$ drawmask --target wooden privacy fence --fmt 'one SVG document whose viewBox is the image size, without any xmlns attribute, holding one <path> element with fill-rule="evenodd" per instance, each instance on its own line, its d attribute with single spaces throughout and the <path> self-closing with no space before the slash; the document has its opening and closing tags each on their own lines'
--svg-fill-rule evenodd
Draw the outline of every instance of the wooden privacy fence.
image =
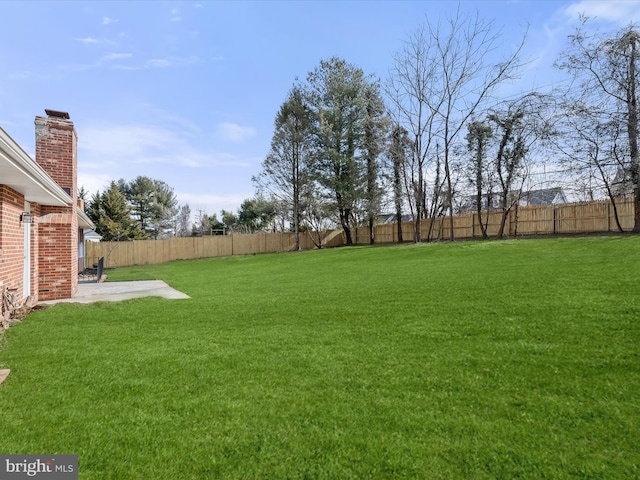
<svg viewBox="0 0 640 480">
<path fill-rule="evenodd" d="M 105 268 L 162 263 L 174 260 L 294 251 L 296 236 L 292 233 L 262 233 L 257 234 L 237 234 L 225 236 L 209 236 L 123 242 L 88 242 L 86 247 L 87 265 L 96 264 L 98 257 L 104 257 Z M 617 230 L 611 201 L 595 201 L 580 203 L 524 207 L 512 210 L 507 218 L 504 231 L 505 236 L 512 237 L 516 236 L 613 232 Z M 456 239 L 482 238 L 478 214 L 472 213 L 453 217 L 454 234 Z M 620 223 L 626 232 L 633 227 L 634 215 L 633 198 L 616 201 Z M 398 241 L 396 224 L 383 224 L 374 226 L 375 243 L 394 243 Z M 449 239 L 450 217 L 439 217 L 433 221 L 430 239 Z M 495 237 L 500 228 L 501 212 L 494 211 L 483 215 L 489 237 Z M 344 245 L 344 236 L 340 230 L 323 232 L 324 246 L 334 247 Z M 369 244 L 369 227 L 356 227 L 354 240 L 357 245 Z M 408 242 L 413 240 L 414 226 L 412 222 L 403 222 L 403 241 Z M 308 250 L 316 248 L 313 242 L 305 232 L 300 237 L 302 250 Z M 421 237 L 424 241 L 428 238 L 431 221 L 425 218 L 421 226 Z"/>
<path fill-rule="evenodd" d="M 162 240 L 144 240 L 125 242 L 87 242 L 86 249 L 87 265 L 95 264 L 98 258 L 104 257 L 104 264 L 105 268 L 136 265 L 155 264 L 184 259 L 191 259 L 263 253 L 272 253 L 294 251 L 295 247 L 295 233 L 260 233 L 258 234 L 238 234 L 222 236 L 185 237 Z M 324 245 L 328 247 L 340 246 L 344 244 L 342 231 L 327 231 L 322 234 Z M 306 250 L 314 249 L 315 245 L 306 232 L 300 235 L 301 249 Z"/>
<path fill-rule="evenodd" d="M 535 235 L 568 234 L 610 232 L 618 232 L 612 204 L 609 200 L 552 205 L 521 207 L 512 210 L 508 216 L 505 224 L 504 235 L 509 237 Z M 482 233 L 477 212 L 453 217 L 454 239 L 463 239 L 482 238 Z M 451 218 L 447 217 L 434 218 L 430 238 L 429 231 L 432 220 L 424 219 L 421 224 L 421 239 L 449 239 Z M 620 223 L 625 231 L 631 231 L 634 223 L 634 207 L 632 198 L 624 198 L 616 202 Z M 375 243 L 398 242 L 397 223 L 376 225 L 374 229 Z M 483 211 L 482 218 L 487 225 L 487 233 L 489 237 L 497 237 L 503 212 L 493 211 L 488 213 Z M 369 227 L 357 227 L 355 237 L 356 244 L 369 244 Z M 414 224 L 410 222 L 402 222 L 403 241 L 412 241 L 414 234 Z"/>
</svg>

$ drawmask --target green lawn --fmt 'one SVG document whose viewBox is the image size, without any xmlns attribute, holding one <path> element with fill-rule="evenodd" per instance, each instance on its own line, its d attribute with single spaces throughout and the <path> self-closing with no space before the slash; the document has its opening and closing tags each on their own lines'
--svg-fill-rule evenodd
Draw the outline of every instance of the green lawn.
<svg viewBox="0 0 640 480">
<path fill-rule="evenodd" d="M 107 271 L 110 280 L 161 278 L 193 298 L 175 301 L 153 298 L 89 305 L 60 305 L 34 313 L 1 337 L 0 368 L 12 368 L 0 391 L 0 453 L 78 453 L 81 479 L 281 479 L 412 478 L 451 479 L 573 478 L 624 479 L 640 477 L 640 236 L 624 236 L 370 247 L 188 261 Z"/>
</svg>

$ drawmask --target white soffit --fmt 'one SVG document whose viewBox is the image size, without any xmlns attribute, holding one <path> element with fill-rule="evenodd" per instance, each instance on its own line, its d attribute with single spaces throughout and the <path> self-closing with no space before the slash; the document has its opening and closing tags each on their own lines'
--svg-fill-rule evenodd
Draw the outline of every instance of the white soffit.
<svg viewBox="0 0 640 480">
<path fill-rule="evenodd" d="M 73 203 L 72 199 L 56 182 L 51 179 L 44 169 L 29 157 L 24 150 L 0 127 L 0 183 L 10 187 L 23 195 L 27 201 L 50 206 L 66 206 Z"/>
</svg>

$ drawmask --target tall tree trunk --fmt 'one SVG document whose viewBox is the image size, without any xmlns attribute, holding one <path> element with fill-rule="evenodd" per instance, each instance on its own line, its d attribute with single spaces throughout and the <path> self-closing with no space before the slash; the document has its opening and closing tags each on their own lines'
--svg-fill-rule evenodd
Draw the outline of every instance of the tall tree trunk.
<svg viewBox="0 0 640 480">
<path fill-rule="evenodd" d="M 624 231 L 621 225 L 617 208 L 617 204 L 614 198 L 611 198 L 612 208 L 613 206 L 614 217 L 618 231 L 622 233 Z"/>
<path fill-rule="evenodd" d="M 347 246 L 352 246 L 353 242 L 352 233 L 349 220 L 350 211 L 347 209 L 340 209 L 340 217 L 341 225 L 345 234 L 345 242 Z"/>
<path fill-rule="evenodd" d="M 454 240 L 453 209 L 453 197 L 451 177 L 448 158 L 448 156 L 445 152 L 445 173 L 447 181 L 447 198 L 450 224 L 449 225 L 449 237 L 452 242 Z"/>
<path fill-rule="evenodd" d="M 617 228 L 620 233 L 625 232 L 620 222 L 615 195 L 611 188 L 611 183 L 605 180 L 605 187 L 610 201 L 613 208 L 614 215 L 614 219 L 616 223 Z M 596 166 L 598 169 L 602 178 L 605 178 L 605 174 L 602 165 L 598 162 L 596 162 Z M 593 201 L 593 197 L 591 194 L 591 201 Z"/>
<path fill-rule="evenodd" d="M 372 218 L 370 218 L 369 221 L 369 241 L 370 245 L 373 245 L 375 240 L 374 235 L 374 222 Z"/>
<path fill-rule="evenodd" d="M 423 172 L 421 166 L 420 166 L 418 174 L 418 191 L 414 193 L 416 197 L 415 201 L 416 205 L 416 212 L 414 222 L 414 243 L 421 243 L 421 229 L 423 214 L 424 202 L 423 198 L 424 188 L 424 183 Z"/>
<path fill-rule="evenodd" d="M 482 237 L 486 239 L 488 237 L 487 233 L 487 229 L 485 224 L 483 221 L 482 215 L 481 194 L 478 199 L 477 213 L 482 235 Z M 487 222 L 489 214 L 487 211 Z"/>
<path fill-rule="evenodd" d="M 509 210 L 503 210 L 499 230 L 497 234 L 497 239 L 502 239 L 504 235 L 504 230 L 509 213 Z"/>
<path fill-rule="evenodd" d="M 367 208 L 369 236 L 369 242 L 372 246 L 375 240 L 374 237 L 374 220 L 373 209 L 376 202 L 375 195 L 375 187 L 374 162 L 371 157 L 371 153 L 369 151 L 367 161 L 367 201 L 368 205 Z"/>
<path fill-rule="evenodd" d="M 476 207 L 477 213 L 482 235 L 483 238 L 487 239 L 487 231 L 485 223 L 483 222 L 482 213 L 482 174 L 480 169 L 478 169 L 476 181 L 477 188 L 476 201 Z M 487 194 L 487 210 L 489 207 L 489 197 Z M 488 220 L 489 213 L 487 213 L 487 222 Z"/>
<path fill-rule="evenodd" d="M 300 218 L 299 197 L 299 193 L 297 189 L 295 189 L 294 194 L 294 213 L 293 211 L 294 219 L 294 224 L 295 246 L 295 250 L 298 251 L 301 249 L 300 240 Z"/>
<path fill-rule="evenodd" d="M 510 207 L 507 207 L 508 197 L 508 192 L 504 190 L 501 198 L 502 206 L 502 210 L 501 221 L 499 229 L 496 237 L 499 239 L 502 239 L 504 235 L 504 231 L 507 219 L 510 211 Z"/>
<path fill-rule="evenodd" d="M 402 217 L 402 208 L 401 203 L 398 198 L 397 200 L 396 198 L 396 211 L 397 229 L 398 243 L 403 243 Z"/>
<path fill-rule="evenodd" d="M 444 164 L 446 181 L 447 181 L 447 198 L 449 214 L 449 237 L 450 241 L 454 241 L 453 208 L 453 196 L 450 167 L 449 162 L 449 153 L 450 149 L 449 140 L 449 120 L 448 117 L 445 127 L 444 154 L 445 160 Z"/>
<path fill-rule="evenodd" d="M 439 150 L 436 153 L 436 174 L 434 182 L 434 192 L 431 201 L 431 205 L 429 215 L 429 220 L 430 220 L 427 237 L 427 241 L 431 241 L 433 237 L 433 232 L 435 223 L 436 215 L 438 214 L 441 191 L 442 191 L 441 178 L 441 167 L 439 157 Z M 426 199 L 425 201 L 425 207 L 426 205 Z"/>
<path fill-rule="evenodd" d="M 640 161 L 638 149 L 638 120 L 636 90 L 635 71 L 636 67 L 635 63 L 638 38 L 637 34 L 630 34 L 629 38 L 631 49 L 631 53 L 629 67 L 629 87 L 627 91 L 628 121 L 628 131 L 630 152 L 631 168 L 631 176 L 634 189 L 634 223 L 633 232 L 640 233 Z"/>
<path fill-rule="evenodd" d="M 479 223 L 481 229 L 482 237 L 486 239 L 487 235 L 486 227 L 483 221 L 482 214 L 483 179 L 482 172 L 482 158 L 484 154 L 484 146 L 482 137 L 480 137 L 478 143 L 478 150 L 476 160 L 476 185 L 477 189 L 476 198 L 476 205 Z M 489 208 L 489 195 L 487 195 L 487 211 Z M 487 220 L 488 218 L 488 212 L 487 214 Z"/>
</svg>

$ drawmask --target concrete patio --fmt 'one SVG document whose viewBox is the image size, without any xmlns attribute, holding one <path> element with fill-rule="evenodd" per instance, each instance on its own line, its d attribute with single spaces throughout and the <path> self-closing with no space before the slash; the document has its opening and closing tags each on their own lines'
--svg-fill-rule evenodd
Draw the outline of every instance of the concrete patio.
<svg viewBox="0 0 640 480">
<path fill-rule="evenodd" d="M 105 283 L 79 283 L 77 292 L 72 298 L 39 302 L 40 305 L 52 305 L 60 303 L 81 303 L 85 304 L 103 301 L 119 301 L 137 298 L 153 296 L 169 299 L 186 299 L 191 298 L 185 294 L 174 289 L 163 281 L 159 280 L 147 280 L 145 281 L 109 282 Z"/>
</svg>

